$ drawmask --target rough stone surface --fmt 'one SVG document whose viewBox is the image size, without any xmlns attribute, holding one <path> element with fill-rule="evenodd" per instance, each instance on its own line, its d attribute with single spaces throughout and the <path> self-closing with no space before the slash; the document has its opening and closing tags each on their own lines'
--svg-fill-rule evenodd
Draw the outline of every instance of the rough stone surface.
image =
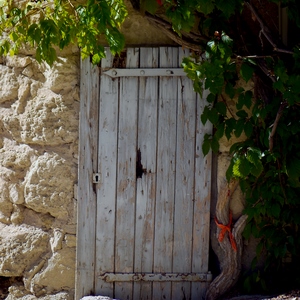
<svg viewBox="0 0 300 300">
<path fill-rule="evenodd" d="M 15 74 L 12 69 L 6 66 L 0 65 L 0 80 L 1 84 L 0 89 L 0 103 L 2 103 L 10 100 L 14 100 L 17 98 L 19 85 Z"/>
<path fill-rule="evenodd" d="M 59 54 L 58 62 L 51 67 L 46 64 L 40 64 L 35 60 L 34 52 L 23 49 L 20 56 L 2 58 L 0 65 L 0 190 L 0 275 L 9 278 L 18 278 L 17 283 L 9 287 L 8 300 L 64 300 L 73 299 L 75 282 L 76 204 L 74 188 L 77 184 L 77 176 L 79 108 L 79 54 L 77 48 L 72 47 Z"/>
<path fill-rule="evenodd" d="M 54 217 L 62 219 L 68 218 L 68 209 L 72 202 L 72 198 L 74 175 L 70 167 L 63 158 L 60 157 L 56 154 L 45 153 L 45 154 L 39 157 L 31 166 L 26 176 L 25 181 L 24 197 L 26 207 L 30 208 L 38 212 L 44 213 L 48 213 Z"/>
<path fill-rule="evenodd" d="M 74 279 L 75 269 L 75 248 L 67 248 L 56 251 L 52 256 L 47 262 L 42 270 L 33 276 L 35 277 L 28 281 L 28 288 L 34 295 L 52 294 L 55 292 L 62 290 L 66 287 L 74 287 L 75 283 Z M 27 279 L 25 276 L 25 288 L 26 286 Z"/>
<path fill-rule="evenodd" d="M 38 300 L 36 299 L 43 300 L 69 300 L 73 299 L 69 296 L 69 294 L 65 292 L 61 292 L 56 294 L 43 296 L 44 297 L 37 297 L 33 295 L 28 293 L 29 292 L 25 290 L 24 286 L 18 285 L 14 285 L 9 288 L 9 290 L 10 294 L 6 297 L 6 300 Z"/>
<path fill-rule="evenodd" d="M 9 226 L 2 225 L 0 229 L 0 237 L 1 241 L 0 246 L 0 276 L 23 276 L 25 271 L 33 265 L 41 260 L 41 257 L 47 252 L 49 239 L 49 234 L 35 227 L 20 225 L 22 226 L 8 225 Z"/>
</svg>

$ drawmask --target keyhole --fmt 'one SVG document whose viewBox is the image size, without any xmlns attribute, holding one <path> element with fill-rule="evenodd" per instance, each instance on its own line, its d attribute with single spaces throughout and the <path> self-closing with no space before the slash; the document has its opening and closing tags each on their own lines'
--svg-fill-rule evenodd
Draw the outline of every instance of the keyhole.
<svg viewBox="0 0 300 300">
<path fill-rule="evenodd" d="M 100 179 L 100 177 L 99 173 L 95 173 L 93 176 L 93 183 L 99 183 Z"/>
</svg>

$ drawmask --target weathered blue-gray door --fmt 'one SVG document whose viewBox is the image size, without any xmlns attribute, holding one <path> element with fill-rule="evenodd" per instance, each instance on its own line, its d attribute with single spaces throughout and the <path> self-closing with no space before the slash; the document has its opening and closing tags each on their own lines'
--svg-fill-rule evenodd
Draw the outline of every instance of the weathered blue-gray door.
<svg viewBox="0 0 300 300">
<path fill-rule="evenodd" d="M 211 131 L 210 125 L 202 126 L 200 119 L 205 100 L 194 93 L 192 83 L 182 72 L 180 68 L 182 58 L 189 54 L 180 48 L 170 47 L 158 48 L 130 48 L 118 62 L 108 51 L 106 59 L 102 59 L 100 74 L 97 67 L 92 68 L 88 61 L 82 62 L 80 160 L 79 173 L 77 267 L 76 298 L 92 293 L 122 299 L 202 299 L 210 279 L 208 272 L 209 222 L 211 175 L 211 155 L 203 158 L 201 146 L 205 134 Z M 100 75 L 100 83 L 96 78 Z"/>
</svg>

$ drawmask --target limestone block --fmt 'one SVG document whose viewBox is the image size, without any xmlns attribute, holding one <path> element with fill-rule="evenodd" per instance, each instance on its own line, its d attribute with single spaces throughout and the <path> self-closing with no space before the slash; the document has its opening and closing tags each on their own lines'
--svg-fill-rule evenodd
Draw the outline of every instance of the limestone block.
<svg viewBox="0 0 300 300">
<path fill-rule="evenodd" d="M 76 247 L 76 235 L 66 234 L 64 238 L 64 244 L 68 247 Z"/>
<path fill-rule="evenodd" d="M 3 146 L 0 150 L 0 165 L 7 168 L 15 170 L 25 169 L 29 167 L 31 163 L 31 159 L 36 155 L 36 151 L 31 148 L 27 145 L 23 144 L 20 145 L 14 141 L 6 138 L 3 141 Z"/>
<path fill-rule="evenodd" d="M 49 240 L 49 235 L 40 229 L 24 225 L 18 226 L 10 225 L 8 226 L 1 226 L 0 231 L 0 276 L 22 276 L 27 268 L 31 267 L 31 265 L 36 263 L 40 260 L 43 253 L 47 251 Z"/>
<path fill-rule="evenodd" d="M 9 67 L 24 68 L 30 64 L 31 64 L 32 60 L 29 56 L 9 56 L 9 54 L 6 58 L 6 65 Z"/>
<path fill-rule="evenodd" d="M 9 200 L 9 196 L 8 183 L 5 181 L 0 179 L 0 192 L 1 190 L 0 197 L 0 222 L 7 224 L 10 224 L 10 217 L 13 209 L 13 205 L 12 204 Z"/>
<path fill-rule="evenodd" d="M 53 226 L 54 220 L 57 220 L 49 214 L 42 214 L 34 211 L 34 210 L 24 207 L 23 214 L 23 223 L 28 225 L 40 228 L 44 230 L 50 230 Z"/>
<path fill-rule="evenodd" d="M 78 124 L 78 117 L 75 112 L 64 104 L 63 99 L 61 95 L 57 95 L 50 91 L 45 89 L 39 91 L 38 96 L 28 102 L 23 115 L 14 117 L 19 118 L 20 122 L 21 132 L 13 132 L 14 137 L 20 138 L 23 142 L 31 144 L 50 145 L 54 146 L 55 145 L 70 143 L 74 142 L 77 138 Z"/>
<path fill-rule="evenodd" d="M 25 187 L 24 194 L 26 206 L 38 212 L 44 213 L 48 213 L 57 218 L 66 220 L 68 217 L 68 212 L 73 203 L 73 185 L 74 175 L 70 167 L 65 160 L 56 154 L 45 153 L 45 154 L 39 157 L 31 166 L 25 178 Z"/>
<path fill-rule="evenodd" d="M 6 299 L 7 300 L 38 300 L 36 299 L 43 300 L 71 300 L 71 298 L 69 294 L 65 292 L 61 292 L 53 295 L 47 295 L 42 297 L 38 297 L 38 298 L 25 289 L 23 285 L 17 284 L 10 286 L 9 289 L 9 294 Z"/>
<path fill-rule="evenodd" d="M 12 135 L 14 139 L 20 143 L 57 146 L 61 144 L 74 143 L 78 137 L 78 113 L 70 106 L 65 105 L 62 96 L 45 89 L 38 90 L 38 96 L 28 101 L 27 102 L 23 113 L 19 114 L 17 109 L 0 108 L 0 121 L 2 118 L 3 125 L 8 132 Z"/>
<path fill-rule="evenodd" d="M 41 82 L 34 80 L 33 79 L 30 87 L 30 93 L 32 97 L 33 98 L 37 96 L 38 92 L 38 90 L 42 88 L 43 84 Z"/>
<path fill-rule="evenodd" d="M 13 210 L 10 219 L 12 223 L 12 224 L 19 225 L 23 222 L 24 216 L 23 211 L 24 213 L 24 206 L 20 205 L 13 204 Z"/>
<path fill-rule="evenodd" d="M 18 95 L 18 90 L 19 86 L 18 81 L 15 74 L 14 73 L 10 68 L 6 66 L 0 65 L 0 83 L 1 81 L 0 90 L 0 103 L 7 102 L 5 101 L 13 100 L 17 99 Z"/>
<path fill-rule="evenodd" d="M 24 189 L 22 185 L 18 184 L 11 184 L 9 187 L 9 197 L 11 202 L 15 204 L 20 204 L 24 203 Z"/>
<path fill-rule="evenodd" d="M 62 249 L 62 241 L 64 237 L 64 233 L 59 229 L 55 229 L 53 233 L 53 235 L 50 240 L 50 243 L 52 252 L 55 252 L 61 249 Z"/>
<path fill-rule="evenodd" d="M 7 181 L 14 181 L 16 177 L 16 172 L 8 168 L 2 167 L 0 163 L 0 174 L 1 179 L 3 179 Z"/>
<path fill-rule="evenodd" d="M 60 57 L 54 64 L 53 67 L 48 69 L 44 74 L 46 78 L 45 87 L 51 90 L 56 93 L 64 94 L 70 91 L 78 84 L 79 78 L 79 60 L 77 56 L 65 58 Z"/>
<path fill-rule="evenodd" d="M 35 80 L 39 82 L 44 83 L 46 79 L 44 74 L 42 73 L 45 71 L 46 65 L 45 63 L 38 63 L 35 59 L 31 59 L 31 63 L 22 70 L 21 74 L 28 77 L 29 78 Z"/>
<path fill-rule="evenodd" d="M 25 100 L 27 100 L 30 95 L 30 91 L 32 82 L 33 81 L 24 76 L 19 76 L 18 79 L 19 83 L 18 96 L 18 104 L 16 104 L 16 109 L 17 113 L 23 113 L 26 105 Z"/>
<path fill-rule="evenodd" d="M 33 277 L 28 283 L 27 289 L 37 296 L 48 294 L 52 294 L 59 291 L 64 290 L 72 289 L 75 285 L 75 248 L 64 248 L 54 253 L 50 259 L 47 262 L 42 270 L 33 276 Z M 23 281 L 26 282 L 26 276 Z"/>
</svg>

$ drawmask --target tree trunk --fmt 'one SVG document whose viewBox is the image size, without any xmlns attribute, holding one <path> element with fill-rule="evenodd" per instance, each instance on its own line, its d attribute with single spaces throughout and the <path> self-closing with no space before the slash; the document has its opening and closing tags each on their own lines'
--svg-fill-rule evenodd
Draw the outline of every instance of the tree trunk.
<svg viewBox="0 0 300 300">
<path fill-rule="evenodd" d="M 236 243 L 236 250 L 234 250 L 232 243 L 231 243 L 227 233 L 222 241 L 218 241 L 222 251 L 222 255 L 218 255 L 218 258 L 221 264 L 221 273 L 213 280 L 208 289 L 206 296 L 206 300 L 213 300 L 218 298 L 235 285 L 239 277 L 241 268 L 241 260 L 243 244 L 242 243 L 242 233 L 246 224 L 247 216 L 243 214 L 235 223 L 232 229 L 232 234 Z M 229 201 L 233 193 L 236 189 L 239 181 L 233 180 L 228 184 L 226 181 L 222 186 L 219 193 L 216 208 L 216 218 L 219 224 L 229 224 L 230 220 Z M 216 235 L 219 236 L 220 230 L 218 227 Z"/>
</svg>

